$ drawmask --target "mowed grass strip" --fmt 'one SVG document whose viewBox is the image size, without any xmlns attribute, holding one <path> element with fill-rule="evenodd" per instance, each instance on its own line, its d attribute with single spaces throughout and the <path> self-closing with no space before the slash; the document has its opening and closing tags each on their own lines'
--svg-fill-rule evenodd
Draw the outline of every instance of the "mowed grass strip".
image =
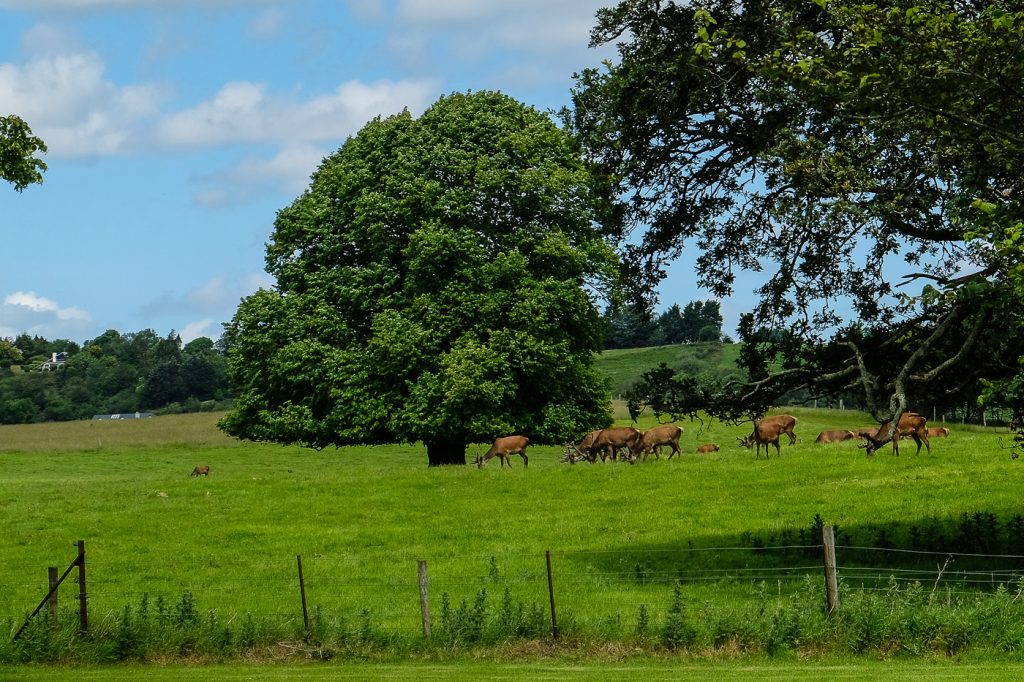
<svg viewBox="0 0 1024 682">
<path fill-rule="evenodd" d="M 903 528 L 983 510 L 1005 517 L 1022 512 L 1016 482 L 1021 464 L 1003 448 L 1010 438 L 994 429 L 953 427 L 951 438 L 933 441 L 931 456 L 908 441 L 897 459 L 887 447 L 870 459 L 851 442 L 820 446 L 812 442 L 820 429 L 864 427 L 871 420 L 858 413 L 793 409 L 801 442 L 757 459 L 735 441 L 751 427 L 684 422 L 683 457 L 638 463 L 564 464 L 558 446 L 532 446 L 527 470 L 516 457 L 510 470 L 494 460 L 481 470 L 473 466 L 429 469 L 420 444 L 318 450 L 233 441 L 215 429 L 216 414 L 186 415 L 145 420 L 0 427 L 0 500 L 6 525 L 0 562 L 0 616 L 16 626 L 45 594 L 46 566 L 66 568 L 75 555 L 74 540 L 86 540 L 90 601 L 93 617 L 113 614 L 146 594 L 172 602 L 189 590 L 200 610 L 213 610 L 228 621 L 241 615 L 301 619 L 296 556 L 303 556 L 308 602 L 352 619 L 365 609 L 376 626 L 414 635 L 420 628 L 416 560 L 427 559 L 435 614 L 442 592 L 456 602 L 486 588 L 495 601 L 506 587 L 522 600 L 546 605 L 545 551 L 550 549 L 560 613 L 591 629 L 616 621 L 632 622 L 642 604 L 658 619 L 670 600 L 674 560 L 705 570 L 758 564 L 762 559 L 730 549 L 693 556 L 689 550 L 744 547 L 745 537 L 770 538 L 809 527 L 816 514 L 851 533 L 888 525 Z M 755 590 L 744 582 L 723 588 L 714 582 L 688 585 L 687 600 L 735 599 Z M 698 443 L 717 442 L 723 450 L 709 455 L 694 455 Z M 76 586 L 68 584 L 61 593 L 65 607 L 72 607 Z M 211 466 L 209 477 L 188 476 L 197 463 Z M 657 578 L 664 563 L 667 576 L 651 581 L 636 579 L 645 570 Z"/>
</svg>

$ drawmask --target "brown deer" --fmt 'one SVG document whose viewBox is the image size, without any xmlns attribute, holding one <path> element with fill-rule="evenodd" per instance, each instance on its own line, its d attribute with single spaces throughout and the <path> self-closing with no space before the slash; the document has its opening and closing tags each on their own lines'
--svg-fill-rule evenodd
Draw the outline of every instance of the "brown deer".
<svg viewBox="0 0 1024 682">
<path fill-rule="evenodd" d="M 637 452 L 641 436 L 641 432 L 632 427 L 610 427 L 600 431 L 596 437 L 590 451 L 601 453 L 602 461 L 609 457 L 616 460 L 616 449 L 625 448 L 631 455 L 630 462 L 634 461 L 632 455 Z"/>
<path fill-rule="evenodd" d="M 519 454 L 522 458 L 524 463 L 524 467 L 528 467 L 528 457 L 526 453 L 526 449 L 529 444 L 529 439 L 524 436 L 507 436 L 497 438 L 487 452 L 482 456 L 478 454 L 474 460 L 478 468 L 482 468 L 487 461 L 496 455 L 500 458 L 502 467 L 507 463 L 511 469 L 511 462 L 506 460 L 513 454 Z"/>
<path fill-rule="evenodd" d="M 206 465 L 197 465 L 192 471 L 190 475 L 191 476 L 197 477 L 201 475 L 204 476 L 208 476 L 210 467 Z"/>
<path fill-rule="evenodd" d="M 930 445 L 928 437 L 927 419 L 919 414 L 911 412 L 905 412 L 901 416 L 892 435 L 893 453 L 899 457 L 899 440 L 903 437 L 912 437 L 918 445 L 916 455 L 920 453 L 922 442 L 924 443 L 930 456 Z M 865 442 L 866 454 L 870 456 L 886 442 L 878 437 L 888 430 L 891 424 L 891 420 L 884 423 L 874 431 L 864 429 L 857 433 Z"/>
<path fill-rule="evenodd" d="M 698 447 L 696 451 L 699 454 L 707 454 L 712 452 L 716 452 L 720 450 L 719 446 L 713 443 L 707 443 L 709 444 L 704 444 Z"/>
<path fill-rule="evenodd" d="M 563 447 L 565 454 L 563 461 L 567 461 L 571 463 L 585 459 L 593 463 L 596 458 L 596 451 L 593 447 L 595 441 L 601 430 L 600 429 L 589 432 L 578 445 L 571 442 L 564 443 Z"/>
<path fill-rule="evenodd" d="M 929 438 L 944 438 L 949 436 L 950 430 L 948 427 L 928 427 L 927 434 Z"/>
<path fill-rule="evenodd" d="M 820 432 L 815 441 L 818 444 L 825 444 L 846 441 L 855 439 L 858 436 L 853 431 L 845 429 L 839 429 L 837 430 L 828 430 Z"/>
<path fill-rule="evenodd" d="M 642 432 L 638 448 L 643 455 L 644 462 L 652 451 L 656 457 L 660 459 L 659 450 L 660 446 L 667 445 L 671 447 L 672 451 L 668 457 L 669 461 L 673 455 L 680 454 L 679 440 L 683 432 L 683 428 L 673 425 L 661 425 Z M 631 454 L 635 459 L 636 453 Z"/>
<path fill-rule="evenodd" d="M 775 456 L 780 454 L 778 439 L 783 433 L 790 437 L 790 445 L 797 441 L 797 436 L 793 430 L 797 423 L 797 418 L 789 415 L 780 415 L 776 417 L 769 417 L 768 419 L 754 420 L 754 432 L 744 438 L 737 438 L 741 444 L 746 450 L 750 450 L 752 446 L 757 445 L 757 451 L 754 456 L 754 460 L 761 456 L 761 445 L 765 445 L 765 459 L 768 460 L 768 445 L 775 445 Z"/>
<path fill-rule="evenodd" d="M 755 458 L 759 457 L 759 450 L 761 445 L 765 445 L 766 459 L 769 458 L 768 444 L 775 445 L 777 452 L 777 457 L 780 453 L 779 437 L 784 433 L 790 438 L 790 445 L 794 444 L 796 440 L 794 429 L 797 422 L 796 418 L 789 415 L 779 415 L 759 420 L 754 419 L 754 429 L 750 436 L 738 439 L 742 445 L 748 449 L 756 445 L 757 447 Z"/>
</svg>

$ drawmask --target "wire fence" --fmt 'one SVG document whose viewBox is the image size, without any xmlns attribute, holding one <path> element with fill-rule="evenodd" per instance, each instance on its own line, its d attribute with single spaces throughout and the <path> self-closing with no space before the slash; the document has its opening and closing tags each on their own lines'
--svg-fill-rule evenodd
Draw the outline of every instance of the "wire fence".
<svg viewBox="0 0 1024 682">
<path fill-rule="evenodd" d="M 414 635 L 424 628 L 424 607 L 437 619 L 443 603 L 455 608 L 486 595 L 493 600 L 511 597 L 530 608 L 557 611 L 584 625 L 637 613 L 639 609 L 664 610 L 677 586 L 691 601 L 741 604 L 771 596 L 783 597 L 805 589 L 821 590 L 821 608 L 825 608 L 825 565 L 822 544 L 769 547 L 719 547 L 652 550 L 589 550 L 521 552 L 507 551 L 484 555 L 427 557 L 425 581 L 420 577 L 417 560 L 405 555 L 378 555 L 373 559 L 317 553 L 301 556 L 302 576 L 300 581 L 297 556 L 254 557 L 252 561 L 221 562 L 212 551 L 196 557 L 180 556 L 138 563 L 131 557 L 111 557 L 92 551 L 87 560 L 87 602 L 91 618 L 113 618 L 128 605 L 137 608 L 143 604 L 157 617 L 174 618 L 184 608 L 211 614 L 228 623 L 251 616 L 301 627 L 304 621 L 303 592 L 308 609 L 353 621 L 366 619 L 391 632 Z M 1001 589 L 1019 591 L 1024 584 L 1024 555 L 916 551 L 892 548 L 836 545 L 836 573 L 845 595 L 858 592 L 879 594 L 913 584 L 953 594 L 985 595 Z M 69 558 L 41 559 L 37 567 L 14 566 L 0 559 L 0 618 L 18 627 L 48 593 L 47 564 L 66 564 Z M 72 580 L 58 591 L 60 609 L 78 609 L 78 588 Z"/>
</svg>

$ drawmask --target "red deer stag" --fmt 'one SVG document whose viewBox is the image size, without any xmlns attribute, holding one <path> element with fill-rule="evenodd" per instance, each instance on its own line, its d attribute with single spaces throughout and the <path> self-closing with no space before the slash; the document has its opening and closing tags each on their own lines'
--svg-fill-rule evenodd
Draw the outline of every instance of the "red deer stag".
<svg viewBox="0 0 1024 682">
<path fill-rule="evenodd" d="M 578 445 L 571 442 L 564 443 L 563 447 L 565 454 L 562 460 L 572 463 L 585 459 L 593 463 L 596 458 L 596 451 L 593 447 L 597 437 L 601 430 L 593 430 L 585 436 Z"/>
<path fill-rule="evenodd" d="M 912 437 L 918 445 L 916 455 L 920 453 L 922 442 L 924 443 L 930 456 L 930 445 L 928 437 L 927 419 L 919 414 L 911 412 L 904 412 L 898 421 L 897 428 L 892 435 L 893 453 L 899 457 L 899 440 L 903 437 Z M 891 420 L 882 424 L 879 428 L 874 430 L 861 430 L 858 434 L 865 442 L 866 454 L 870 456 L 886 442 L 878 438 L 883 433 L 891 426 Z"/>
<path fill-rule="evenodd" d="M 754 419 L 754 432 L 744 438 L 737 438 L 742 446 L 748 451 L 756 444 L 758 448 L 755 459 L 761 455 L 761 445 L 765 445 L 765 459 L 768 459 L 768 443 L 775 445 L 775 454 L 779 455 L 778 437 L 784 433 L 790 437 L 790 444 L 797 442 L 797 435 L 794 430 L 797 426 L 797 418 L 790 415 L 777 415 L 773 417 L 766 417 L 761 420 Z"/>
<path fill-rule="evenodd" d="M 790 445 L 794 444 L 796 440 L 794 429 L 797 422 L 796 418 L 789 415 L 779 415 L 754 421 L 754 429 L 750 436 L 738 439 L 742 445 L 748 449 L 756 445 L 757 447 L 755 458 L 759 457 L 759 450 L 761 445 L 765 445 L 766 459 L 768 459 L 768 444 L 775 445 L 777 452 L 777 457 L 780 453 L 779 437 L 784 433 L 790 438 Z"/>
<path fill-rule="evenodd" d="M 190 475 L 191 476 L 197 477 L 201 475 L 208 476 L 210 467 L 206 465 L 197 465 L 192 471 Z"/>
<path fill-rule="evenodd" d="M 950 430 L 948 427 L 928 427 L 927 434 L 929 438 L 944 438 L 949 436 Z"/>
<path fill-rule="evenodd" d="M 713 443 L 707 443 L 709 444 L 704 444 L 698 447 L 696 451 L 699 454 L 707 454 L 712 452 L 716 452 L 720 450 L 719 446 Z"/>
<path fill-rule="evenodd" d="M 679 440 L 683 432 L 683 428 L 673 425 L 662 425 L 642 432 L 638 448 L 643 455 L 644 462 L 652 451 L 656 457 L 660 459 L 659 448 L 664 445 L 670 446 L 672 450 L 668 457 L 669 461 L 673 455 L 680 454 Z M 631 456 L 636 457 L 635 453 Z"/>
<path fill-rule="evenodd" d="M 596 437 L 590 451 L 601 453 L 602 461 L 609 457 L 614 460 L 617 449 L 624 448 L 631 454 L 637 453 L 642 433 L 633 427 L 612 427 L 601 430 Z M 632 455 L 630 461 L 633 461 Z"/>
<path fill-rule="evenodd" d="M 511 469 L 511 462 L 506 460 L 513 454 L 519 454 L 522 458 L 524 463 L 524 467 L 528 467 L 528 457 L 526 453 L 526 449 L 529 444 L 529 439 L 523 436 L 507 436 L 497 438 L 487 452 L 481 456 L 478 454 L 474 460 L 478 468 L 482 468 L 487 461 L 496 455 L 500 458 L 502 468 L 507 463 Z"/>
<path fill-rule="evenodd" d="M 826 444 L 851 440 L 857 438 L 857 434 L 850 430 L 842 429 L 837 430 L 828 430 L 820 432 L 814 443 L 821 444 Z"/>
</svg>

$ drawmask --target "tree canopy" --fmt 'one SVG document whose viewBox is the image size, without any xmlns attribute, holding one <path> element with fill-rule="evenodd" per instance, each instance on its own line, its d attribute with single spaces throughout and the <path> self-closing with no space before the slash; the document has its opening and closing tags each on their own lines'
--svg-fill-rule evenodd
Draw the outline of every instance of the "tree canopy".
<svg viewBox="0 0 1024 682">
<path fill-rule="evenodd" d="M 46 164 L 35 156 L 39 153 L 45 153 L 47 148 L 44 142 L 33 134 L 28 125 L 18 115 L 0 116 L 0 178 L 12 184 L 19 193 L 31 183 L 42 183 L 42 172 L 46 170 Z"/>
<path fill-rule="evenodd" d="M 917 402 L 977 389 L 981 380 L 993 381 L 991 395 L 1019 372 L 1022 343 L 1019 306 L 1024 247 L 1024 142 L 1018 120 L 1024 101 L 1024 16 L 1017 2 L 910 1 L 870 4 L 831 0 L 766 0 L 762 2 L 630 0 L 600 12 L 592 43 L 618 42 L 618 60 L 578 75 L 567 120 L 607 177 L 616 178 L 625 213 L 622 232 L 643 231 L 624 259 L 638 296 L 650 296 L 662 264 L 688 245 L 699 247 L 698 280 L 718 297 L 731 295 L 739 270 L 768 271 L 756 305 L 739 329 L 751 382 L 724 397 L 757 415 L 783 392 L 801 387 L 822 395 L 855 389 L 880 421 Z"/>
<path fill-rule="evenodd" d="M 518 432 L 539 443 L 557 442 L 610 422 L 610 406 L 603 379 L 593 365 L 592 354 L 601 349 L 601 324 L 591 287 L 605 286 L 614 273 L 615 255 L 595 228 L 605 204 L 573 138 L 543 114 L 499 93 L 482 92 L 444 96 L 417 119 L 406 113 L 373 120 L 318 167 L 307 190 L 277 216 L 265 263 L 278 284 L 244 299 L 225 333 L 232 379 L 240 392 L 234 411 L 220 422 L 227 432 L 241 438 L 314 446 L 424 441 L 430 465 L 465 463 L 466 444 Z"/>
</svg>

